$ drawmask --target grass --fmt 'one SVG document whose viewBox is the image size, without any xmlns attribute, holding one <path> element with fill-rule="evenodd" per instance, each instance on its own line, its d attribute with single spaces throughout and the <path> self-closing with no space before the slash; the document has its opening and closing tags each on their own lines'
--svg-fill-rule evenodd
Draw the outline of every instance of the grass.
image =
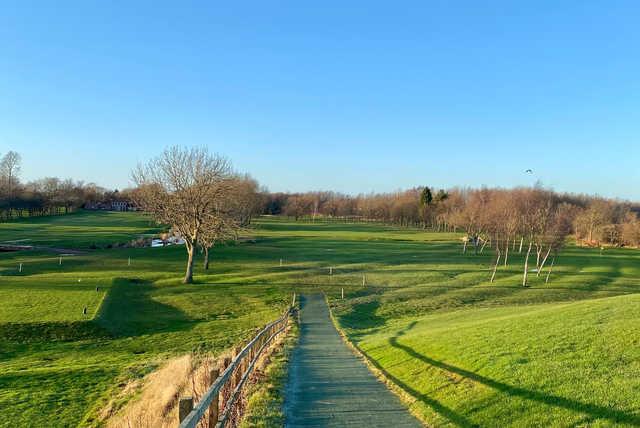
<svg viewBox="0 0 640 428">
<path fill-rule="evenodd" d="M 489 284 L 491 255 L 462 255 L 458 235 L 365 224 L 313 223 L 263 217 L 255 223 L 254 240 L 215 250 L 210 271 L 196 270 L 196 285 L 180 285 L 185 250 L 179 247 L 99 249 L 64 258 L 60 267 L 58 255 L 43 251 L 0 253 L 0 407 L 3 415 L 0 426 L 45 425 L 57 426 L 98 425 L 100 411 L 130 380 L 142 377 L 170 359 L 198 349 L 218 354 L 251 335 L 255 328 L 275 318 L 289 301 L 291 291 L 325 290 L 338 323 L 353 343 L 410 396 L 412 410 L 433 426 L 499 425 L 504 426 L 639 425 L 638 348 L 640 251 L 621 249 L 597 250 L 569 246 L 560 256 L 549 285 L 533 274 L 528 290 L 520 286 L 521 255 L 513 254 L 509 267 L 500 267 L 495 284 Z M 20 241 L 60 248 L 103 247 L 158 230 L 140 214 L 98 212 L 0 223 L 0 241 Z M 260 395 L 263 403 L 278 403 L 281 398 L 277 381 L 274 387 Z M 256 410 L 254 422 L 264 415 Z M 347 298 L 339 298 L 342 287 Z"/>
<path fill-rule="evenodd" d="M 88 248 L 92 246 L 102 246 L 127 243 L 133 238 L 143 235 L 149 235 L 157 233 L 158 229 L 146 216 L 129 212 L 85 211 L 81 210 L 70 214 L 53 216 L 47 216 L 18 219 L 6 222 L 0 222 L 0 243 L 13 243 L 23 245 L 40 245 L 61 248 Z"/>
<path fill-rule="evenodd" d="M 179 247 L 97 250 L 64 258 L 60 267 L 58 256 L 44 251 L 0 253 L 0 406 L 3 410 L 0 426 L 88 426 L 100 424 L 99 416 L 101 408 L 133 379 L 141 378 L 170 358 L 195 351 L 219 354 L 252 335 L 255 329 L 278 317 L 290 299 L 288 292 L 273 286 L 254 287 L 237 284 L 215 284 L 208 282 L 221 270 L 237 271 L 232 262 L 227 265 L 220 260 L 209 276 L 200 271 L 199 284 L 185 286 L 179 283 L 184 261 L 184 249 Z M 131 230 L 130 237 L 114 232 L 114 241 L 129 239 L 149 230 L 148 221 L 131 213 L 86 213 L 50 218 L 56 226 L 47 225 L 44 218 L 11 223 L 12 238 L 20 240 L 34 231 L 33 220 L 45 235 L 38 237 L 38 245 L 48 244 L 48 236 L 52 245 L 76 248 L 95 242 L 91 235 L 91 228 L 100 226 L 112 214 L 117 217 L 118 230 Z M 229 253 L 242 253 L 242 246 L 229 248 Z M 23 263 L 22 274 L 16 270 L 17 263 Z M 68 230 L 76 230 L 76 235 L 69 235 Z M 87 315 L 83 315 L 83 307 L 88 307 Z M 226 257 L 225 250 L 216 255 Z"/>
</svg>

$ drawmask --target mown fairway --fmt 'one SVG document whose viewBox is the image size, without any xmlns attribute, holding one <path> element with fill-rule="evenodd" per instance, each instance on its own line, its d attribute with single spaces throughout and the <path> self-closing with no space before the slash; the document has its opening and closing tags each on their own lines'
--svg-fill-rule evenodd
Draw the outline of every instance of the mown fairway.
<svg viewBox="0 0 640 428">
<path fill-rule="evenodd" d="M 411 397 L 411 409 L 432 425 L 503 426 L 640 425 L 640 337 L 640 295 L 636 295 L 640 273 L 640 253 L 634 250 L 606 250 L 602 257 L 597 250 L 570 247 L 563 252 L 549 284 L 533 275 L 530 289 L 519 287 L 521 260 L 514 255 L 508 268 L 500 267 L 496 284 L 488 284 L 491 254 L 463 256 L 456 234 L 440 234 L 366 224 L 308 223 L 263 218 L 255 223 L 254 240 L 214 250 L 210 272 L 196 271 L 196 284 L 187 287 L 179 283 L 184 265 L 184 248 L 101 249 L 63 258 L 62 267 L 56 254 L 43 251 L 0 254 L 0 426 L 40 425 L 61 426 L 97 424 L 100 410 L 130 379 L 143 376 L 169 357 L 200 349 L 218 353 L 251 334 L 254 328 L 278 316 L 294 289 L 325 289 L 339 322 L 351 339 Z M 28 239 L 59 248 L 103 247 L 153 232 L 155 227 L 139 214 L 81 213 L 68 216 L 0 224 L 0 241 Z M 344 286 L 346 300 L 338 299 Z M 362 273 L 366 273 L 366 287 L 362 286 Z"/>
</svg>

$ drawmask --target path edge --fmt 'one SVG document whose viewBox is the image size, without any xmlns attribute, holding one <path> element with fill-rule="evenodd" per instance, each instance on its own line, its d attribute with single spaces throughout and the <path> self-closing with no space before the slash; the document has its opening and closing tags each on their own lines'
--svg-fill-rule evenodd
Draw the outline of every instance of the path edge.
<svg viewBox="0 0 640 428">
<path fill-rule="evenodd" d="M 434 427 L 425 420 L 423 415 L 420 414 L 411 406 L 419 400 L 392 381 L 382 367 L 378 364 L 354 343 L 350 341 L 348 337 L 342 329 L 333 313 L 327 293 L 323 293 L 328 308 L 330 319 L 344 342 L 354 354 L 362 360 L 369 370 L 379 380 L 393 393 L 394 393 L 407 408 L 407 409 L 420 423 L 429 428 Z"/>
</svg>

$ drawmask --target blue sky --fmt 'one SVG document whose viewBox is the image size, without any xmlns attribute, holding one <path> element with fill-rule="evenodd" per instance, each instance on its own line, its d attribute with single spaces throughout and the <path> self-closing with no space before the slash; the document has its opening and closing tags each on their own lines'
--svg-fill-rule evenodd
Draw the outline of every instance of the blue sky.
<svg viewBox="0 0 640 428">
<path fill-rule="evenodd" d="M 131 167 L 172 145 L 206 146 L 231 158 L 237 169 L 248 172 L 273 191 L 329 189 L 350 193 L 386 191 L 426 184 L 438 187 L 494 185 L 507 187 L 541 182 L 558 190 L 593 193 L 640 200 L 640 2 L 603 1 L 279 2 L 121 2 L 78 1 L 3 2 L 0 11 L 0 154 L 12 148 L 23 155 L 23 179 L 52 175 L 94 181 L 108 187 L 127 187 Z M 523 173 L 528 167 L 536 172 L 532 177 Z"/>
</svg>

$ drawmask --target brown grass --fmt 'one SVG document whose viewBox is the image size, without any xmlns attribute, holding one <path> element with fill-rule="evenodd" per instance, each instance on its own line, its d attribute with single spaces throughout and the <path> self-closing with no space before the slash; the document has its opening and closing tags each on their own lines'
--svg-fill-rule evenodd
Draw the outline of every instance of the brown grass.
<svg viewBox="0 0 640 428">
<path fill-rule="evenodd" d="M 180 397 L 191 395 L 196 403 L 206 390 L 211 381 L 209 373 L 215 362 L 211 357 L 188 354 L 170 360 L 159 369 L 145 377 L 141 384 L 134 382 L 126 387 L 123 393 L 134 394 L 139 391 L 139 397 L 131 401 L 123 408 L 114 415 L 109 415 L 113 412 L 110 405 L 105 408 L 106 424 L 107 428 L 118 428 L 175 427 L 178 421 L 177 406 Z"/>
</svg>

